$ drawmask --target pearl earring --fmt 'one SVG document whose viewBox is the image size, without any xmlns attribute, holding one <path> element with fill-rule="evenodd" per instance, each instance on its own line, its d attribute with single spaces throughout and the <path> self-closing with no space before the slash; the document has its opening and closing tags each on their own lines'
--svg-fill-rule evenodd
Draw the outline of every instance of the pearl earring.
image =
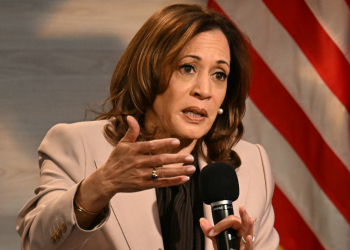
<svg viewBox="0 0 350 250">
<path fill-rule="evenodd" d="M 224 110 L 221 108 L 219 108 L 217 112 L 219 113 L 217 114 L 223 114 Z"/>
</svg>

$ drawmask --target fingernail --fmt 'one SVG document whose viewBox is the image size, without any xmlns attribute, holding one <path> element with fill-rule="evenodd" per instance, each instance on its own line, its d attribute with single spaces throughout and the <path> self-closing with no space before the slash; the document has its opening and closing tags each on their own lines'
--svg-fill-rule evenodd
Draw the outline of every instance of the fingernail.
<svg viewBox="0 0 350 250">
<path fill-rule="evenodd" d="M 189 167 L 185 170 L 189 173 L 191 173 L 195 172 L 196 168 L 193 166 Z"/>
<path fill-rule="evenodd" d="M 185 156 L 185 160 L 189 162 L 193 162 L 194 161 L 194 157 L 191 155 L 186 157 Z"/>
<path fill-rule="evenodd" d="M 182 177 L 183 182 L 184 181 L 188 181 L 190 179 L 189 176 L 184 176 L 186 177 Z"/>
<path fill-rule="evenodd" d="M 178 140 L 173 140 L 171 143 L 171 145 L 176 146 L 180 145 L 180 141 Z"/>
<path fill-rule="evenodd" d="M 208 235 L 211 236 L 215 235 L 214 234 L 214 230 L 212 229 L 209 233 Z"/>
</svg>

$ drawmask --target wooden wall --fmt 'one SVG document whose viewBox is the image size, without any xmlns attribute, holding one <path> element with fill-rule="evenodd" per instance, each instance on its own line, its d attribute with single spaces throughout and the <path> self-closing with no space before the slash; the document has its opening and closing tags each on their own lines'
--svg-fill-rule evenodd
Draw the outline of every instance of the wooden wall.
<svg viewBox="0 0 350 250">
<path fill-rule="evenodd" d="M 33 0 L 29 1 L 11 0 L 0 0 L 0 192 L 0 249 L 20 249 L 20 239 L 15 230 L 15 219 L 18 212 L 30 197 L 38 184 L 39 172 L 37 161 L 37 148 L 48 130 L 56 123 L 69 123 L 84 120 L 85 112 L 89 105 L 95 105 L 106 97 L 109 85 L 109 81 L 115 65 L 126 46 L 138 29 L 152 13 L 164 6 L 178 2 L 169 0 L 63 0 L 59 1 L 49 0 Z M 205 5 L 207 0 L 192 0 L 185 2 Z"/>
</svg>

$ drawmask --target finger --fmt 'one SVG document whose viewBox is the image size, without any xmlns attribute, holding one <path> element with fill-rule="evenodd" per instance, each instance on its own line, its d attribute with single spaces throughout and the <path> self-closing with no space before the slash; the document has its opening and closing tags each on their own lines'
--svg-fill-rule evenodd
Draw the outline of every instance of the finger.
<svg viewBox="0 0 350 250">
<path fill-rule="evenodd" d="M 253 241 L 252 243 L 252 238 L 254 234 L 254 218 L 249 216 L 247 212 L 244 207 L 245 206 L 241 206 L 239 207 L 239 211 L 242 221 L 242 225 L 241 236 L 245 238 L 246 243 L 243 242 L 243 240 L 241 240 L 241 245 L 244 245 L 244 249 L 246 250 L 253 249 L 254 245 Z"/>
<path fill-rule="evenodd" d="M 237 231 L 240 230 L 241 226 L 241 219 L 235 216 L 231 215 L 218 222 L 213 228 L 212 231 L 211 236 L 215 236 L 219 234 L 221 232 L 229 228 L 231 228 L 237 230 Z"/>
<path fill-rule="evenodd" d="M 152 181 L 148 181 L 147 184 L 146 183 L 148 189 L 151 188 L 158 188 L 174 186 L 180 185 L 186 182 L 190 179 L 188 176 L 176 176 L 178 177 L 166 178 L 156 179 L 152 179 Z"/>
<path fill-rule="evenodd" d="M 159 154 L 169 152 L 180 145 L 180 141 L 178 139 L 174 138 L 168 138 L 164 139 L 161 139 L 149 141 L 138 142 L 136 145 L 138 148 L 138 152 L 142 154 Z"/>
<path fill-rule="evenodd" d="M 253 250 L 254 248 L 254 242 L 252 240 L 252 236 L 250 235 L 249 234 L 246 238 L 246 242 L 244 247 L 242 248 L 245 250 Z"/>
<path fill-rule="evenodd" d="M 200 226 L 205 236 L 212 240 L 213 246 L 215 250 L 217 250 L 217 247 L 216 238 L 212 236 L 209 236 L 209 234 L 211 231 L 213 227 L 207 219 L 203 218 L 201 218 L 199 222 L 200 222 Z"/>
<path fill-rule="evenodd" d="M 129 128 L 124 136 L 120 141 L 121 142 L 127 142 L 134 143 L 139 135 L 140 129 L 140 127 L 138 123 L 135 118 L 131 116 L 127 116 L 127 122 L 129 126 Z"/>
<path fill-rule="evenodd" d="M 212 238 L 212 237 L 209 236 L 209 233 L 213 227 L 207 219 L 203 218 L 201 218 L 199 222 L 200 222 L 200 226 L 205 236 Z"/>
<path fill-rule="evenodd" d="M 249 216 L 247 212 L 244 207 L 245 206 L 240 206 L 239 209 L 239 211 L 242 223 L 242 228 L 244 237 L 248 235 L 253 235 L 254 231 L 253 233 L 254 218 Z"/>
<path fill-rule="evenodd" d="M 196 168 L 192 165 L 185 165 L 187 166 L 177 167 L 166 168 L 166 167 L 161 168 L 157 168 L 156 171 L 159 179 L 160 178 L 167 178 L 179 176 L 184 175 L 188 175 L 193 174 L 196 170 Z"/>
<path fill-rule="evenodd" d="M 157 166 L 163 166 L 164 170 L 175 169 L 179 170 L 183 170 L 183 166 L 175 168 L 174 167 L 166 166 L 171 164 L 186 163 L 191 163 L 194 161 L 194 157 L 192 155 L 188 154 L 163 154 L 161 155 L 145 155 L 137 156 L 134 160 L 136 164 L 136 165 L 141 166 L 144 168 L 149 168 L 149 167 L 153 168 Z"/>
<path fill-rule="evenodd" d="M 239 208 L 239 212 L 242 220 L 248 220 L 250 218 L 249 215 L 245 209 L 243 205 L 242 204 Z"/>
</svg>

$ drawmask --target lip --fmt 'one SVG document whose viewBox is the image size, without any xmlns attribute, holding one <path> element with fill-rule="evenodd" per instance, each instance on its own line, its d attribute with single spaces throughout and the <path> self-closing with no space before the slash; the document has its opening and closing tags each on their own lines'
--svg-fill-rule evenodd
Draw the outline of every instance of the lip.
<svg viewBox="0 0 350 250">
<path fill-rule="evenodd" d="M 194 106 L 192 106 L 185 108 L 182 112 L 190 121 L 195 122 L 199 122 L 203 120 L 207 117 L 207 111 L 198 107 Z M 186 112 L 191 112 L 202 115 L 203 116 L 194 116 L 184 113 Z"/>
</svg>

